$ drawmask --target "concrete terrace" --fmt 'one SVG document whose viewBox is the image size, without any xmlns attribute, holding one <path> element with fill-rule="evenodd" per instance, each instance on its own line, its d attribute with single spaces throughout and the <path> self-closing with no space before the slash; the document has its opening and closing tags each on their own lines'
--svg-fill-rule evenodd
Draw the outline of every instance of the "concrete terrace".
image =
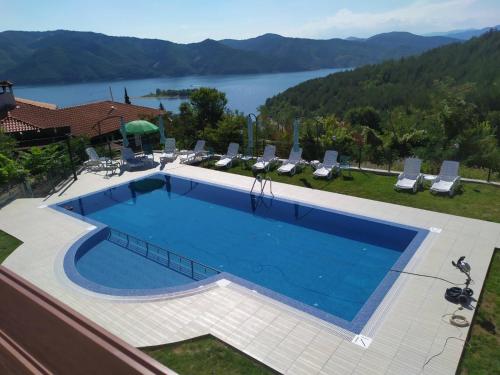
<svg viewBox="0 0 500 375">
<path fill-rule="evenodd" d="M 361 333 L 373 340 L 367 349 L 351 342 L 354 335 L 331 324 L 233 283 L 222 280 L 192 292 L 154 299 L 125 298 L 97 295 L 71 283 L 62 271 L 62 257 L 69 246 L 92 229 L 88 224 L 47 207 L 51 204 L 156 172 L 158 168 L 145 171 L 129 172 L 106 179 L 102 174 L 84 173 L 63 192 L 44 199 L 18 199 L 0 210 L 0 228 L 25 242 L 3 264 L 10 269 L 134 346 L 146 346 L 174 342 L 210 333 L 282 373 L 305 374 L 455 374 L 468 329 L 451 326 L 446 318 L 458 308 L 442 297 L 449 284 L 439 280 L 402 274 Z M 461 284 L 466 278 L 449 264 L 463 254 L 472 266 L 473 287 L 477 297 L 482 287 L 494 247 L 500 247 L 500 224 L 459 217 L 273 182 L 273 191 L 276 196 L 357 214 L 424 228 L 434 228 L 408 265 L 405 270 L 438 276 Z M 184 165 L 168 164 L 164 171 L 174 175 L 250 190 L 253 178 Z M 442 350 L 448 337 L 460 338 L 448 340 L 444 352 L 425 365 L 429 358 Z M 472 320 L 473 310 L 464 310 L 459 313 Z"/>
</svg>

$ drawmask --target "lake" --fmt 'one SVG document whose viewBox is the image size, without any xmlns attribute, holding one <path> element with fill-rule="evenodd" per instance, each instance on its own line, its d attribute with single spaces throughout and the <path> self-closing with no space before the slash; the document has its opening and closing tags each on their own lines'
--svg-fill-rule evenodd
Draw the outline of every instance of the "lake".
<svg viewBox="0 0 500 375">
<path fill-rule="evenodd" d="M 161 99 L 165 108 L 176 113 L 183 99 L 173 99 L 141 98 L 141 96 L 159 89 L 178 89 L 204 87 L 212 87 L 226 93 L 228 100 L 228 107 L 233 110 L 238 110 L 247 114 L 255 111 L 264 103 L 266 99 L 302 82 L 311 79 L 326 76 L 346 69 L 324 69 L 313 71 L 282 73 L 242 75 L 220 75 L 169 77 L 145 79 L 56 85 L 30 86 L 16 86 L 14 90 L 16 96 L 23 98 L 56 104 L 60 107 L 67 107 L 102 100 L 111 100 L 110 87 L 116 101 L 123 101 L 125 86 L 133 104 L 157 108 Z"/>
</svg>

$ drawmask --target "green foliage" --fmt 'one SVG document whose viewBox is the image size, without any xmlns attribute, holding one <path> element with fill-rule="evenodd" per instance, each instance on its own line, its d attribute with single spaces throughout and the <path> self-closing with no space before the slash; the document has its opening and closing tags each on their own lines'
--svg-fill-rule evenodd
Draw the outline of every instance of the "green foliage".
<svg viewBox="0 0 500 375">
<path fill-rule="evenodd" d="M 22 178 L 27 172 L 15 161 L 0 153 L 0 186 L 8 182 L 16 181 Z"/>
<path fill-rule="evenodd" d="M 55 174 L 69 168 L 69 158 L 66 147 L 59 143 L 54 144 L 51 144 L 44 147 L 32 147 L 26 152 L 22 152 L 20 158 L 21 163 L 25 169 L 29 171 L 31 176 Z"/>
<path fill-rule="evenodd" d="M 292 108 L 299 113 L 306 115 L 322 115 L 334 113 L 343 117 L 348 110 L 358 107 L 371 106 L 381 113 L 399 107 L 407 108 L 411 106 L 422 109 L 430 108 L 435 103 L 434 94 L 443 92 L 435 81 L 442 82 L 446 90 L 451 86 L 450 82 L 460 85 L 470 82 L 476 83 L 474 90 L 468 93 L 481 110 L 500 110 L 500 71 L 497 66 L 500 59 L 500 32 L 491 32 L 485 35 L 462 44 L 454 44 L 435 49 L 418 56 L 366 66 L 350 71 L 334 74 L 327 77 L 308 81 L 289 89 L 266 102 L 266 110 L 274 116 L 283 111 L 288 111 Z"/>
<path fill-rule="evenodd" d="M 190 95 L 190 103 L 196 123 L 197 129 L 202 130 L 206 126 L 215 127 L 222 117 L 226 109 L 227 101 L 225 93 L 221 92 L 216 89 L 203 87 L 196 90 Z"/>
<path fill-rule="evenodd" d="M 218 122 L 216 127 L 206 127 L 202 134 L 202 138 L 204 138 L 216 153 L 225 153 L 230 142 L 238 142 L 242 148 L 243 147 L 242 140 L 242 131 L 246 129 L 246 120 L 244 116 L 238 114 L 228 113 Z"/>
<path fill-rule="evenodd" d="M 368 127 L 375 130 L 379 130 L 381 125 L 381 118 L 378 112 L 372 107 L 368 106 L 364 107 L 359 107 L 350 109 L 345 115 L 345 119 L 352 124 L 362 126 Z"/>
<path fill-rule="evenodd" d="M 8 157 L 12 157 L 13 156 L 16 145 L 16 140 L 13 138 L 9 136 L 2 131 L 0 129 L 0 154 L 2 154 Z"/>
<path fill-rule="evenodd" d="M 189 102 L 181 103 L 178 115 L 173 115 L 169 114 L 165 115 L 164 120 L 167 135 L 176 139 L 177 147 L 184 148 L 191 148 L 196 139 L 205 139 L 212 150 L 219 153 L 224 153 L 227 149 L 229 142 L 239 142 L 243 148 L 243 134 L 246 129 L 246 118 L 238 112 L 234 112 L 228 111 L 226 107 L 227 101 L 225 94 L 213 88 L 201 88 L 196 90 L 191 94 Z"/>
</svg>

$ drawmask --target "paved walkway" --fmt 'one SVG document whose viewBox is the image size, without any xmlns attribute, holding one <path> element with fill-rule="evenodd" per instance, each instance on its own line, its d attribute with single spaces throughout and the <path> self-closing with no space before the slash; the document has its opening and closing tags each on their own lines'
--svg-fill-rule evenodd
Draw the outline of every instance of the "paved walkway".
<svg viewBox="0 0 500 375">
<path fill-rule="evenodd" d="M 333 325 L 233 283 L 220 281 L 193 293 L 153 300 L 134 300 L 96 295 L 72 284 L 62 272 L 62 257 L 70 245 L 90 230 L 87 224 L 45 206 L 50 204 L 124 182 L 154 172 L 150 170 L 105 178 L 101 175 L 86 173 L 61 194 L 44 199 L 19 199 L 0 210 L 0 228 L 25 242 L 4 262 L 6 266 L 134 346 L 146 346 L 178 341 L 210 333 L 281 372 L 295 374 L 454 374 L 464 345 L 463 341 L 449 340 L 443 353 L 423 367 L 428 358 L 441 351 L 448 336 L 466 339 L 468 328 L 457 328 L 450 325 L 446 315 L 456 310 L 456 306 L 443 299 L 444 290 L 450 285 L 438 280 L 402 274 L 361 333 L 373 340 L 368 349 L 352 344 L 353 335 Z M 449 263 L 464 254 L 472 266 L 473 288 L 478 296 L 495 246 L 500 248 L 500 224 L 459 217 L 273 182 L 273 193 L 278 196 L 358 214 L 425 228 L 441 228 L 441 233 L 431 233 L 408 265 L 407 270 L 434 275 L 461 283 L 465 278 Z M 195 167 L 169 164 L 165 170 L 174 175 L 183 176 L 250 190 L 252 178 Z M 471 319 L 473 311 L 465 310 L 460 313 Z"/>
</svg>

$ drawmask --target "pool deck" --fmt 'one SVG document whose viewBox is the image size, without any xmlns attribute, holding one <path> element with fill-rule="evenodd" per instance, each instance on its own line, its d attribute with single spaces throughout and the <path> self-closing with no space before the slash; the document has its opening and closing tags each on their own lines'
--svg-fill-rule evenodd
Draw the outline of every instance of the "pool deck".
<svg viewBox="0 0 500 375">
<path fill-rule="evenodd" d="M 44 199 L 17 199 L 0 210 L 0 228 L 25 242 L 2 264 L 134 346 L 147 346 L 174 342 L 210 333 L 282 373 L 301 374 L 455 374 L 464 343 L 456 339 L 449 340 L 443 353 L 424 365 L 429 358 L 442 350 L 447 337 L 467 338 L 468 328 L 457 328 L 449 324 L 447 315 L 455 311 L 458 307 L 444 299 L 444 290 L 451 285 L 439 280 L 402 274 L 361 333 L 373 340 L 366 349 L 353 343 L 354 334 L 272 299 L 225 280 L 205 286 L 194 292 L 154 299 L 129 299 L 101 296 L 82 289 L 69 281 L 62 270 L 62 256 L 73 243 L 92 229 L 88 224 L 52 209 L 48 205 L 157 172 L 158 168 L 144 171 L 128 172 L 108 178 L 102 174 L 84 173 L 64 190 Z M 477 299 L 482 287 L 494 248 L 500 246 L 500 224 L 471 219 L 273 182 L 274 196 L 427 229 L 434 228 L 405 269 L 464 283 L 464 276 L 449 263 L 464 254 L 472 267 L 473 288 Z M 168 164 L 164 171 L 174 175 L 250 190 L 254 178 L 177 164 Z M 473 310 L 462 310 L 461 314 L 472 320 Z"/>
</svg>

